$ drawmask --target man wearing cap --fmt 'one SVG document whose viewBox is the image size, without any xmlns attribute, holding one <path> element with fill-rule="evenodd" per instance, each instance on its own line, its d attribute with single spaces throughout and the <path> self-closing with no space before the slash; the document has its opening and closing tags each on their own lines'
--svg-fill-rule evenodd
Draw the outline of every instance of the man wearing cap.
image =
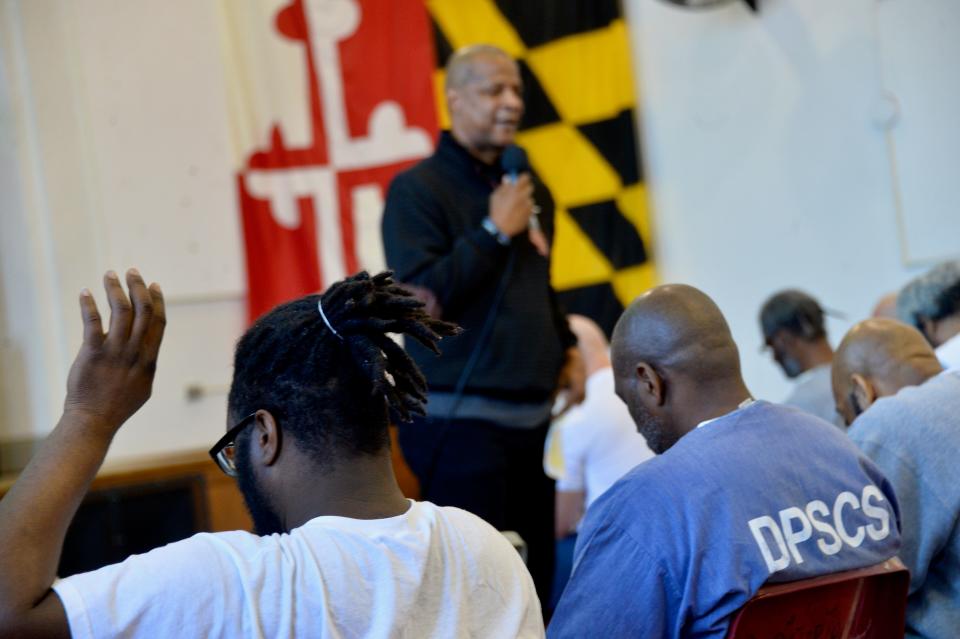
<svg viewBox="0 0 960 639">
<path fill-rule="evenodd" d="M 802 291 L 790 289 L 778 292 L 769 298 L 761 309 L 759 319 L 766 346 L 771 350 L 774 358 L 787 377 L 795 381 L 793 392 L 782 403 L 793 406 L 843 428 L 843 423 L 836 411 L 831 388 L 831 366 L 833 351 L 827 339 L 823 310 L 817 300 Z"/>
<path fill-rule="evenodd" d="M 934 348 L 937 356 L 944 367 L 948 369 L 960 367 L 960 259 L 942 263 L 909 283 L 902 289 L 897 298 L 897 313 L 900 320 L 918 328 Z"/>
</svg>

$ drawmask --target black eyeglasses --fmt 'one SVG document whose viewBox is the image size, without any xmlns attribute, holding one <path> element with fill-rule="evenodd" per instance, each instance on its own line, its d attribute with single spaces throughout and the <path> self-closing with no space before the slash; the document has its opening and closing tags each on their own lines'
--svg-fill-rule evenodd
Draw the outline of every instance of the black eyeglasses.
<svg viewBox="0 0 960 639">
<path fill-rule="evenodd" d="M 236 445 L 235 441 L 240 432 L 256 419 L 256 411 L 240 420 L 237 424 L 231 427 L 219 441 L 209 450 L 209 454 L 223 472 L 230 477 L 237 477 L 237 472 L 235 461 Z"/>
</svg>

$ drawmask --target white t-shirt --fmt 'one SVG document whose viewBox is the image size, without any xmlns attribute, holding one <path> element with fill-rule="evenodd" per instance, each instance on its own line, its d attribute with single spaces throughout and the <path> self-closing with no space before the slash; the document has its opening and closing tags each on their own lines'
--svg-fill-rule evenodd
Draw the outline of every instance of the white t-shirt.
<svg viewBox="0 0 960 639">
<path fill-rule="evenodd" d="M 841 416 L 837 413 L 835 400 L 833 396 L 830 364 L 824 364 L 807 370 L 800 374 L 795 380 L 793 389 L 788 397 L 781 403 L 792 406 L 818 417 L 845 430 L 846 426 Z"/>
<path fill-rule="evenodd" d="M 949 370 L 956 369 L 960 369 L 960 334 L 957 334 L 940 345 L 936 350 L 936 354 L 944 368 Z"/>
<path fill-rule="evenodd" d="M 639 434 L 626 406 L 615 394 L 612 368 L 607 367 L 590 375 L 586 383 L 586 396 L 583 403 L 571 409 L 556 425 L 557 430 L 553 437 L 558 438 L 564 467 L 556 473 L 558 491 L 586 491 L 585 509 L 622 476 L 639 463 L 654 456 L 643 437 Z"/>
<path fill-rule="evenodd" d="M 410 510 L 399 516 L 371 521 L 330 516 L 317 517 L 287 534 L 259 537 L 245 532 L 203 533 L 95 571 L 72 576 L 53 584 L 65 607 L 73 639 L 92 637 L 245 637 L 543 637 L 544 631 L 540 608 L 531 578 L 515 549 L 494 528 L 469 512 L 412 500 Z"/>
</svg>

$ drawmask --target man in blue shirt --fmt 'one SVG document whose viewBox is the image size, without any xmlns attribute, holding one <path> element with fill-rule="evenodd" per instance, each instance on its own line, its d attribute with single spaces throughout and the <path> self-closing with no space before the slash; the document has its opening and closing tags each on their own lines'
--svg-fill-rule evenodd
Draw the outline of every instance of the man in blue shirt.
<svg viewBox="0 0 960 639">
<path fill-rule="evenodd" d="M 943 371 L 937 355 L 918 330 L 893 320 L 871 319 L 854 326 L 841 343 L 834 366 L 833 385 L 837 406 L 851 427 L 848 432 L 852 441 L 878 465 L 894 486 L 900 499 L 903 542 L 900 557 L 911 573 L 906 619 L 907 637 L 955 638 L 960 627 L 960 530 L 956 524 L 960 515 L 960 467 L 956 458 L 960 445 L 960 370 Z"/>
<path fill-rule="evenodd" d="M 573 572 L 547 633 L 553 637 L 614 636 L 669 637 L 724 637 L 731 617 L 766 581 L 790 581 L 876 564 L 895 555 L 899 547 L 899 512 L 892 489 L 878 469 L 836 427 L 798 410 L 752 399 L 742 379 L 737 348 L 720 310 L 703 292 L 688 286 L 672 285 L 652 289 L 632 303 L 616 326 L 612 346 L 616 393 L 625 401 L 639 430 L 658 456 L 636 467 L 596 501 L 587 514 L 578 539 Z"/>
</svg>

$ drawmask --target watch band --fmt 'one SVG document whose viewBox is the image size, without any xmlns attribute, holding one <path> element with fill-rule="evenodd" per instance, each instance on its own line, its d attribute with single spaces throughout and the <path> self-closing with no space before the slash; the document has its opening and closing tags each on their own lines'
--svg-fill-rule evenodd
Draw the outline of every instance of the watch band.
<svg viewBox="0 0 960 639">
<path fill-rule="evenodd" d="M 507 246 L 511 243 L 511 238 L 499 229 L 489 216 L 483 219 L 481 223 L 482 228 L 492 236 L 493 236 L 500 245 Z"/>
</svg>

